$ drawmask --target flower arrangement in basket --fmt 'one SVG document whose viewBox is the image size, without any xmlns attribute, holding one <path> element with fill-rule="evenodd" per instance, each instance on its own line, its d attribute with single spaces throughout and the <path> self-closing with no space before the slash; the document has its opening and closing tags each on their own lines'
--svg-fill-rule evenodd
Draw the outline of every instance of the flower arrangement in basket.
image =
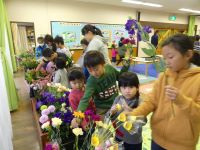
<svg viewBox="0 0 200 150">
<path fill-rule="evenodd" d="M 73 114 L 70 106 L 69 105 L 68 96 L 70 92 L 66 87 L 58 83 L 49 83 L 48 82 L 47 87 L 43 93 L 41 94 L 41 98 L 37 101 L 36 105 L 36 109 L 40 112 L 41 116 L 40 115 L 39 122 L 41 123 L 41 127 L 43 131 L 48 133 L 49 142 L 51 142 L 46 145 L 46 149 L 49 149 L 53 147 L 60 148 L 64 147 L 65 144 L 68 140 L 72 134 L 70 127 L 71 120 L 73 119 Z"/>
</svg>

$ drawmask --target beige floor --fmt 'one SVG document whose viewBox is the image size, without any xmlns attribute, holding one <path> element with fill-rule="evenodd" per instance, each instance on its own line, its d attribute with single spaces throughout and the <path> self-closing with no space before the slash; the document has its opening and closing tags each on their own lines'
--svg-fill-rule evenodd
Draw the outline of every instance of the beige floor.
<svg viewBox="0 0 200 150">
<path fill-rule="evenodd" d="M 38 139 L 36 132 L 35 124 L 34 123 L 32 113 L 30 100 L 28 90 L 26 85 L 24 81 L 24 76 L 23 72 L 21 72 L 16 74 L 15 75 L 15 80 L 16 86 L 18 90 L 19 99 L 19 108 L 18 110 L 11 113 L 12 120 L 13 134 L 13 142 L 14 150 L 40 150 Z"/>
</svg>

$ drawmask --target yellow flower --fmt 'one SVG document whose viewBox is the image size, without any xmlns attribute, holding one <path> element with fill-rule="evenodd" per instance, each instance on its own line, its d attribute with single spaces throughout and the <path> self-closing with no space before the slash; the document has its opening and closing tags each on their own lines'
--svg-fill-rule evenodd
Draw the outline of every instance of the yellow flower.
<svg viewBox="0 0 200 150">
<path fill-rule="evenodd" d="M 48 108 L 47 107 L 46 105 L 42 105 L 40 108 L 41 111 Z"/>
<path fill-rule="evenodd" d="M 92 146 L 97 147 L 99 144 L 99 139 L 97 135 L 93 135 L 91 141 Z"/>
<path fill-rule="evenodd" d="M 127 119 L 128 120 L 132 122 L 135 122 L 136 120 L 136 116 L 128 116 Z"/>
<path fill-rule="evenodd" d="M 124 121 L 123 127 L 128 131 L 130 131 L 132 128 L 132 123 L 130 121 L 126 121 L 125 123 Z"/>
<path fill-rule="evenodd" d="M 59 88 L 58 87 L 57 92 L 62 92 L 62 90 L 63 89 Z"/>
<path fill-rule="evenodd" d="M 79 118 L 84 118 L 85 117 L 84 113 L 80 112 L 74 111 L 74 114 L 73 112 L 74 117 Z"/>
<path fill-rule="evenodd" d="M 116 108 L 118 112 L 119 111 L 121 110 L 121 105 L 120 104 L 116 104 Z"/>
<path fill-rule="evenodd" d="M 108 129 L 109 125 L 105 123 L 103 124 L 103 128 Z"/>
<path fill-rule="evenodd" d="M 104 126 L 102 125 L 104 125 L 102 121 L 95 121 L 96 125 L 102 127 Z"/>
<path fill-rule="evenodd" d="M 51 119 L 52 123 L 53 128 L 54 127 L 58 127 L 62 124 L 62 120 L 58 118 L 55 117 Z"/>
<path fill-rule="evenodd" d="M 125 122 L 126 120 L 126 115 L 124 113 L 120 113 L 119 117 L 118 115 L 118 120 L 122 122 Z"/>
<path fill-rule="evenodd" d="M 72 131 L 76 136 L 83 135 L 83 133 L 82 128 L 74 128 Z"/>
</svg>

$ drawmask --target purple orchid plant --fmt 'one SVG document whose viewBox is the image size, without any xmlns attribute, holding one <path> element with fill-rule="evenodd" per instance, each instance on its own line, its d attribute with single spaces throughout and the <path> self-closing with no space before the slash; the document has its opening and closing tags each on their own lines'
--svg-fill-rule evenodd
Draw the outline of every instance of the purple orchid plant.
<svg viewBox="0 0 200 150">
<path fill-rule="evenodd" d="M 133 19 L 130 16 L 129 18 L 127 21 L 125 25 L 125 29 L 128 31 L 129 35 L 133 37 L 133 36 L 137 36 L 137 40 L 140 41 L 146 42 L 148 46 L 148 48 L 142 48 L 143 52 L 148 56 L 151 57 L 155 65 L 157 71 L 159 72 L 163 72 L 165 69 L 165 65 L 163 59 L 159 58 L 159 61 L 160 62 L 156 61 L 158 58 L 156 56 L 156 49 L 154 45 L 149 42 L 149 33 L 151 33 L 151 29 L 150 26 L 143 26 L 142 28 L 142 26 L 137 20 Z"/>
</svg>

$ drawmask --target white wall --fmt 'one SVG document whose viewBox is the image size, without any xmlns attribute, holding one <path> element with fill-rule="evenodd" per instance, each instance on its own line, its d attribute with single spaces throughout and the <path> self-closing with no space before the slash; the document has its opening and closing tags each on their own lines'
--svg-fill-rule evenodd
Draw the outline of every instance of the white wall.
<svg viewBox="0 0 200 150">
<path fill-rule="evenodd" d="M 188 19 L 187 15 L 174 14 L 170 13 L 157 12 L 147 11 L 143 11 L 141 15 L 141 21 L 145 21 L 158 22 L 170 23 L 179 24 L 188 24 Z M 176 20 L 175 21 L 171 21 L 167 18 L 172 15 L 175 15 L 176 16 Z"/>
<path fill-rule="evenodd" d="M 132 16 L 135 18 L 136 14 L 136 10 L 132 8 L 101 5 L 99 4 L 92 4 L 80 2 L 76 2 L 68 0 L 6 0 L 6 4 L 8 15 L 10 21 L 29 22 L 34 22 L 35 26 L 35 32 L 37 37 L 41 34 L 51 33 L 50 21 L 61 21 L 84 22 L 101 23 L 120 24 L 124 24 L 128 16 Z M 170 22 L 167 17 L 171 14 L 166 13 L 141 11 L 141 20 L 144 21 L 166 22 Z M 187 16 L 177 16 L 177 20 L 173 23 L 187 24 Z"/>
</svg>

